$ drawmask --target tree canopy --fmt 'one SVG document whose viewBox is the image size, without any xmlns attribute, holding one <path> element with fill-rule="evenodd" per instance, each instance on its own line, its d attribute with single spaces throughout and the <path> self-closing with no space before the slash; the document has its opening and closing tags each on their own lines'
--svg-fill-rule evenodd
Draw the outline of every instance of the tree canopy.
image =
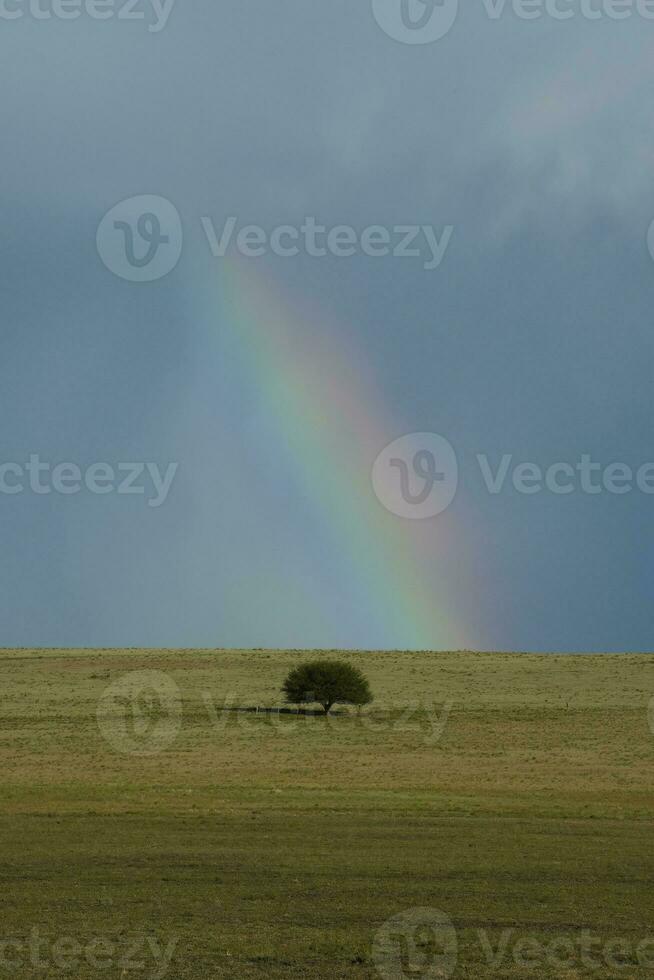
<svg viewBox="0 0 654 980">
<path fill-rule="evenodd" d="M 361 706 L 371 703 L 373 699 L 368 682 L 361 671 L 344 661 L 318 660 L 302 664 L 291 670 L 284 682 L 282 689 L 288 702 L 296 704 L 319 703 L 327 715 L 335 703 L 340 703 Z"/>
</svg>

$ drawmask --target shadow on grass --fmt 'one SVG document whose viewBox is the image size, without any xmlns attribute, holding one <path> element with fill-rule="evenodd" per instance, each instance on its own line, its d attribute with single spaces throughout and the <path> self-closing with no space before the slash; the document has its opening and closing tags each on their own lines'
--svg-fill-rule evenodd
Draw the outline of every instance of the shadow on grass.
<svg viewBox="0 0 654 980">
<path fill-rule="evenodd" d="M 260 706 L 228 706 L 220 709 L 221 712 L 228 713 L 241 713 L 271 715 L 282 715 L 320 717 L 325 717 L 325 712 L 321 709 L 295 708 Z M 342 716 L 348 716 L 349 712 L 345 710 L 340 710 L 332 709 L 329 713 L 329 717 Z"/>
</svg>

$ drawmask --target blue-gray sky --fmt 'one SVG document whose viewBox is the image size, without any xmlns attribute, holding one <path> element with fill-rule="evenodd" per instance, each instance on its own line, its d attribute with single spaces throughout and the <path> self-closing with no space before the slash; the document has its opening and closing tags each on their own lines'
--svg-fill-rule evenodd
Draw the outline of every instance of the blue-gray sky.
<svg viewBox="0 0 654 980">
<path fill-rule="evenodd" d="M 429 644 L 517 650 L 650 650 L 654 495 L 642 493 L 519 494 L 509 479 L 500 494 L 487 492 L 476 457 L 484 453 L 495 469 L 504 454 L 546 467 L 555 462 L 641 465 L 654 460 L 651 419 L 654 271 L 646 237 L 654 212 L 651 46 L 654 20 L 583 17 L 578 3 L 570 20 L 522 20 L 508 6 L 501 18 L 489 18 L 482 1 L 464 4 L 450 33 L 432 44 L 405 45 L 383 33 L 367 0 L 302 1 L 177 0 L 163 30 L 148 31 L 148 20 L 36 19 L 25 2 L 22 18 L 0 22 L 0 68 L 3 84 L 1 462 L 24 463 L 33 453 L 50 463 L 178 462 L 180 467 L 164 505 L 153 508 L 139 495 L 0 493 L 2 645 L 404 647 L 414 643 L 400 567 L 396 626 L 385 616 L 394 577 L 380 574 L 375 553 L 347 549 L 343 528 L 307 490 L 313 454 L 285 443 L 284 425 L 233 338 L 234 324 L 208 284 L 225 279 L 226 260 L 212 257 L 200 220 L 209 215 L 219 231 L 230 214 L 242 225 L 299 227 L 308 215 L 328 226 L 454 226 L 442 265 L 428 272 L 417 259 L 360 255 L 241 258 L 252 278 L 275 283 L 293 310 L 293 337 L 319 371 L 325 342 L 342 357 L 354 395 L 359 375 L 384 411 L 378 450 L 405 433 L 439 432 L 453 444 L 459 461 L 459 490 L 447 513 L 420 523 L 385 514 L 392 541 L 422 537 L 420 576 L 442 624 Z M 173 203 L 183 220 L 181 260 L 165 278 L 145 283 L 125 281 L 104 266 L 95 247 L 97 226 L 110 207 L 136 195 L 158 195 Z M 342 513 L 361 485 L 351 470 L 337 482 Z M 328 425 L 315 428 L 315 454 L 334 464 Z M 358 439 L 354 418 L 351 431 L 337 430 L 340 443 Z M 372 459 L 361 455 L 361 477 L 367 481 Z M 360 507 L 381 507 L 371 489 Z"/>
</svg>

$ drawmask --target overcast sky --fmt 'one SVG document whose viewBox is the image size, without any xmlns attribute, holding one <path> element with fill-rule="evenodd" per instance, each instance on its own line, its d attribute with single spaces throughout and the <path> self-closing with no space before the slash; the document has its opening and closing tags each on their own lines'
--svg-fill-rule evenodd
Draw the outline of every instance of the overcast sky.
<svg viewBox="0 0 654 980">
<path fill-rule="evenodd" d="M 176 0 L 165 23 L 148 1 L 135 8 L 145 19 L 96 19 L 83 7 L 77 20 L 37 18 L 26 0 L 2 7 L 23 15 L 0 23 L 0 73 L 3 80 L 1 449 L 3 486 L 23 489 L 0 493 L 2 646 L 151 646 L 436 647 L 565 651 L 651 650 L 654 513 L 654 478 L 636 472 L 654 459 L 652 400 L 654 265 L 646 239 L 654 214 L 654 77 L 650 69 L 654 24 L 633 11 L 628 19 L 584 16 L 581 1 L 558 4 L 573 17 L 524 20 L 509 5 L 494 19 L 480 0 L 466 0 L 448 34 L 430 43 L 404 43 L 381 28 L 401 24 L 400 2 L 278 0 Z M 458 462 L 458 489 L 446 511 L 421 521 L 398 516 L 375 494 L 369 474 L 377 452 L 407 433 L 438 433 L 452 445 Z M 123 278 L 103 262 L 95 240 L 103 215 L 120 202 L 144 194 L 166 199 L 180 216 L 183 239 L 161 213 L 165 249 L 182 251 L 168 274 L 144 283 Z M 205 233 L 209 218 L 218 238 L 230 215 L 237 224 L 297 231 L 299 255 L 274 254 L 213 256 Z M 160 478 L 176 463 L 171 485 L 157 495 L 149 469 L 140 477 L 145 493 L 92 492 L 83 478 L 92 464 L 150 463 Z M 394 247 L 397 226 L 428 226 L 445 249 L 436 268 L 422 232 L 419 257 L 363 254 L 362 229 L 379 225 Z M 23 467 L 34 454 L 51 467 L 68 461 L 83 474 L 79 493 L 35 492 Z M 324 226 L 351 225 L 357 237 L 353 255 L 312 255 L 300 229 L 308 216 Z M 494 476 L 505 457 L 506 481 L 490 493 L 481 455 Z M 598 493 L 588 493 L 579 468 L 591 456 Z M 572 491 L 553 493 L 544 476 L 558 462 L 557 478 Z M 415 456 L 407 457 L 414 495 L 423 487 Z M 521 481 L 523 462 L 540 467 L 544 480 Z M 125 247 L 128 234 L 110 219 L 107 234 Z M 430 14 L 420 0 L 409 0 L 410 15 Z M 148 248 L 135 226 L 131 227 L 137 252 Z"/>
</svg>

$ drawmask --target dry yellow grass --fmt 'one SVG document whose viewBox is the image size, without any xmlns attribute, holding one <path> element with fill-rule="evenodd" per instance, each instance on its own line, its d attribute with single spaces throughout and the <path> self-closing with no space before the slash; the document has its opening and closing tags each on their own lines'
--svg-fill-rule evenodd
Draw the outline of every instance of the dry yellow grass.
<svg viewBox="0 0 654 980">
<path fill-rule="evenodd" d="M 415 653 L 341 653 L 367 673 L 376 702 L 360 717 L 353 711 L 330 721 L 322 719 L 274 719 L 220 713 L 222 705 L 282 705 L 280 685 L 289 667 L 308 655 L 295 651 L 5 651 L 1 654 L 4 682 L 2 713 L 6 722 L 0 744 L 0 760 L 7 784 L 15 788 L 41 783 L 64 784 L 71 780 L 94 796 L 101 773 L 103 783 L 124 780 L 149 787 L 185 786 L 194 791 L 224 787 L 334 790 L 349 788 L 433 793 L 438 805 L 502 811 L 539 807 L 646 815 L 654 785 L 654 738 L 648 724 L 648 705 L 654 691 L 654 656 L 606 656 L 602 657 Z M 180 688 L 184 717 L 179 735 L 162 755 L 142 758 L 121 755 L 103 740 L 95 719 L 97 704 L 106 687 L 127 672 L 146 670 L 164 671 Z"/>
<path fill-rule="evenodd" d="M 171 975 L 184 980 L 302 977 L 379 978 L 371 954 L 374 935 L 384 921 L 406 909 L 429 906 L 448 912 L 460 939 L 456 977 L 523 977 L 525 972 L 508 955 L 499 968 L 489 965 L 478 937 L 482 929 L 496 948 L 506 929 L 541 942 L 591 929 L 606 940 L 618 935 L 635 947 L 650 934 L 654 905 L 650 883 L 654 870 L 654 740 L 648 712 L 654 689 L 654 656 L 581 657 L 454 653 L 339 653 L 367 674 L 377 700 L 360 718 L 354 710 L 332 718 L 269 717 L 221 711 L 227 705 L 281 705 L 280 687 L 288 668 L 315 652 L 174 650 L 0 651 L 3 681 L 0 716 L 0 764 L 3 775 L 0 846 L 0 886 L 14 901 L 5 907 L 4 934 L 27 935 L 33 924 L 47 922 L 52 934 L 123 936 L 133 930 L 181 940 Z M 95 712 L 109 686 L 141 671 L 157 671 L 179 691 L 182 711 L 178 726 L 156 755 L 121 752 L 101 732 Z M 529 976 L 589 976 L 576 960 L 567 968 L 539 965 Z M 626 978 L 651 975 L 631 957 L 620 974 Z M 592 975 L 597 978 L 615 975 L 604 963 Z M 95 975 L 80 969 L 75 980 Z"/>
</svg>

